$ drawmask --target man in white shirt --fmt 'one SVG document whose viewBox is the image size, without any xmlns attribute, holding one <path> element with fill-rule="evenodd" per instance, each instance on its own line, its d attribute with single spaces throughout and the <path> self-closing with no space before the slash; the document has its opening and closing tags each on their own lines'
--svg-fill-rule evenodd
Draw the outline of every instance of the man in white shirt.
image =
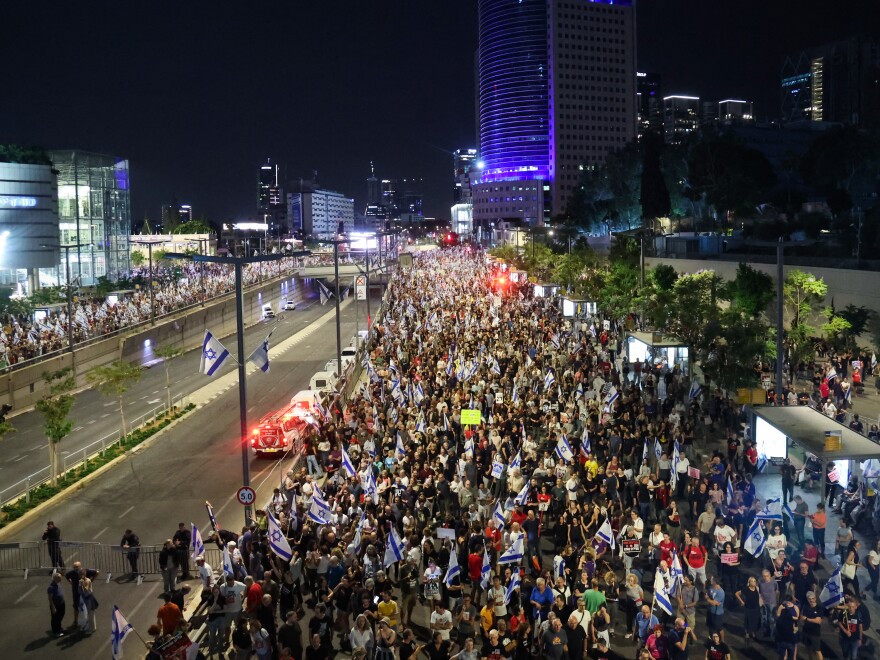
<svg viewBox="0 0 880 660">
<path fill-rule="evenodd" d="M 716 544 L 716 550 L 719 554 L 723 551 L 724 543 L 731 542 L 736 547 L 736 531 L 726 523 L 724 519 L 719 517 L 720 518 L 716 518 L 716 526 L 714 531 L 714 535 Z"/>
<path fill-rule="evenodd" d="M 447 642 L 450 638 L 450 633 L 452 626 L 452 616 L 450 611 L 445 609 L 442 601 L 437 601 L 435 605 L 435 609 L 430 618 L 430 627 L 432 632 L 439 632 L 442 640 Z"/>
<path fill-rule="evenodd" d="M 202 600 L 206 600 L 210 595 L 215 582 L 215 577 L 211 566 L 206 563 L 203 556 L 198 556 L 196 559 L 197 570 L 199 579 L 202 584 Z"/>
</svg>

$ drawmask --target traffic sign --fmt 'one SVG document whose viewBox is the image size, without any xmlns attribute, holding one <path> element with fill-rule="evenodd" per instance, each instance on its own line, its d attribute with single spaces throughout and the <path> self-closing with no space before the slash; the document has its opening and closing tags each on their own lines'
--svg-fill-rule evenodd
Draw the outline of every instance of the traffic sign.
<svg viewBox="0 0 880 660">
<path fill-rule="evenodd" d="M 246 506 L 251 504 L 255 501 L 256 495 L 254 490 L 249 487 L 245 486 L 238 489 L 236 497 L 241 504 Z"/>
<path fill-rule="evenodd" d="M 362 275 L 358 275 L 355 282 L 356 292 L 356 300 L 362 301 L 363 300 L 367 300 L 367 283 L 366 276 Z"/>
</svg>

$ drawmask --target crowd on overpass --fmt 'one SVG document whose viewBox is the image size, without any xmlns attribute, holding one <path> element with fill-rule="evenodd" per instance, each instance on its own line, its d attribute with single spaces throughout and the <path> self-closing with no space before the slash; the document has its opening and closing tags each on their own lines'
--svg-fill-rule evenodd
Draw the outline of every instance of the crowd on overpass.
<svg viewBox="0 0 880 660">
<path fill-rule="evenodd" d="M 180 261 L 172 265 L 153 265 L 154 295 L 151 303 L 148 285 L 126 292 L 114 301 L 101 297 L 78 299 L 71 305 L 72 317 L 68 318 L 66 307 L 41 318 L 17 316 L 5 317 L 0 328 L 0 369 L 68 347 L 71 332 L 75 343 L 102 336 L 149 320 L 154 308 L 156 317 L 235 291 L 234 269 L 228 265 L 207 263 L 203 265 L 187 261 Z M 333 262 L 333 254 L 298 258 L 292 258 L 245 265 L 243 269 L 244 286 L 252 286 L 264 280 L 293 272 L 302 265 L 326 265 Z M 148 266 L 132 267 L 130 279 L 149 283 L 151 278 Z"/>
</svg>

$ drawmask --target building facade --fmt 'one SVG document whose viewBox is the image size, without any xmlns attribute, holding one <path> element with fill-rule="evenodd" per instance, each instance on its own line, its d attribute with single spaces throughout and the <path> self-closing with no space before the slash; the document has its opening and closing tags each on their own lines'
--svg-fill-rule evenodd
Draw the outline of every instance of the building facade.
<svg viewBox="0 0 880 660">
<path fill-rule="evenodd" d="M 260 166 L 258 175 L 257 214 L 269 227 L 269 234 L 276 236 L 287 235 L 290 230 L 288 222 L 287 208 L 282 187 L 279 182 L 279 165 L 271 163 L 270 159 Z"/>
<path fill-rule="evenodd" d="M 853 37 L 804 50 L 785 58 L 781 73 L 781 110 L 783 122 L 788 123 L 801 121 L 830 122 L 872 128 L 880 126 L 880 39 Z"/>
<path fill-rule="evenodd" d="M 67 252 L 72 279 L 79 277 L 83 285 L 94 285 L 102 275 L 114 280 L 129 273 L 129 235 L 131 231 L 130 182 L 128 161 L 118 157 L 75 150 L 51 151 L 49 155 L 57 172 L 60 246 L 81 244 L 78 248 L 62 251 L 62 261 Z M 64 281 L 66 264 L 62 263 L 57 268 L 40 270 L 40 285 L 53 285 Z"/>
<path fill-rule="evenodd" d="M 637 72 L 636 76 L 638 138 L 642 139 L 646 132 L 653 131 L 661 135 L 663 131 L 663 111 L 662 80 L 660 74 L 647 72 Z"/>
<path fill-rule="evenodd" d="M 289 193 L 287 198 L 288 216 L 291 220 L 293 230 L 301 232 L 303 238 L 332 239 L 339 233 L 350 232 L 354 226 L 354 200 L 338 192 L 304 186 L 301 192 Z"/>
<path fill-rule="evenodd" d="M 699 97 L 678 95 L 672 95 L 663 98 L 664 135 L 666 142 L 670 144 L 676 144 L 680 142 L 699 128 L 701 116 L 701 105 Z"/>
<path fill-rule="evenodd" d="M 723 124 L 742 123 L 751 123 L 755 121 L 754 114 L 753 103 L 745 100 L 731 99 L 727 99 L 718 102 L 717 121 Z"/>
<path fill-rule="evenodd" d="M 21 279 L 27 279 L 27 272 L 19 279 L 17 269 L 30 270 L 44 268 L 53 270 L 60 260 L 59 237 L 58 193 L 57 180 L 51 165 L 44 164 L 0 162 L 0 270 L 0 281 L 4 284 L 14 284 Z"/>
<path fill-rule="evenodd" d="M 492 222 L 517 220 L 532 226 L 564 211 L 584 168 L 602 165 L 608 152 L 622 147 L 636 136 L 635 6 L 629 0 L 521 0 L 479 0 L 479 135 L 481 167 L 473 178 L 474 225 L 487 229 Z"/>
<path fill-rule="evenodd" d="M 471 169 L 477 165 L 477 149 L 458 149 L 453 152 L 453 201 L 455 204 L 471 202 L 472 196 L 472 192 L 470 184 L 469 173 Z"/>
</svg>

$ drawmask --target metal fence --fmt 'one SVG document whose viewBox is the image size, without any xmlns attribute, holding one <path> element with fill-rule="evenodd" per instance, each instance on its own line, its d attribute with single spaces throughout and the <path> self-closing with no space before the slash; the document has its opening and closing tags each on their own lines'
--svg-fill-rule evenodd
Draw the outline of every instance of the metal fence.
<svg viewBox="0 0 880 660">
<path fill-rule="evenodd" d="M 63 566 L 69 569 L 77 560 L 86 568 L 99 570 L 104 576 L 128 574 L 131 570 L 128 554 L 132 549 L 125 549 L 120 546 L 85 542 L 71 542 L 61 541 L 58 547 Z M 0 544 L 0 571 L 50 570 L 54 567 L 47 541 Z M 138 572 L 144 574 L 160 574 L 159 556 L 163 545 L 151 545 L 137 548 Z M 207 564 L 216 570 L 222 566 L 222 552 L 214 543 L 205 546 L 204 556 Z M 194 563 L 190 558 L 190 565 Z"/>
<path fill-rule="evenodd" d="M 71 470 L 76 469 L 121 440 L 124 436 L 119 428 L 117 430 L 77 450 L 60 458 L 60 468 L 59 477 Z M 51 478 L 50 465 L 24 478 L 0 492 L 0 506 L 24 497 L 28 501 L 32 490 L 45 483 L 49 482 Z M 167 406 L 164 402 L 148 411 L 137 417 L 127 425 L 130 433 L 154 421 L 161 415 L 167 411 Z M 172 398 L 172 408 L 185 408 L 187 396 L 181 394 Z"/>
</svg>

